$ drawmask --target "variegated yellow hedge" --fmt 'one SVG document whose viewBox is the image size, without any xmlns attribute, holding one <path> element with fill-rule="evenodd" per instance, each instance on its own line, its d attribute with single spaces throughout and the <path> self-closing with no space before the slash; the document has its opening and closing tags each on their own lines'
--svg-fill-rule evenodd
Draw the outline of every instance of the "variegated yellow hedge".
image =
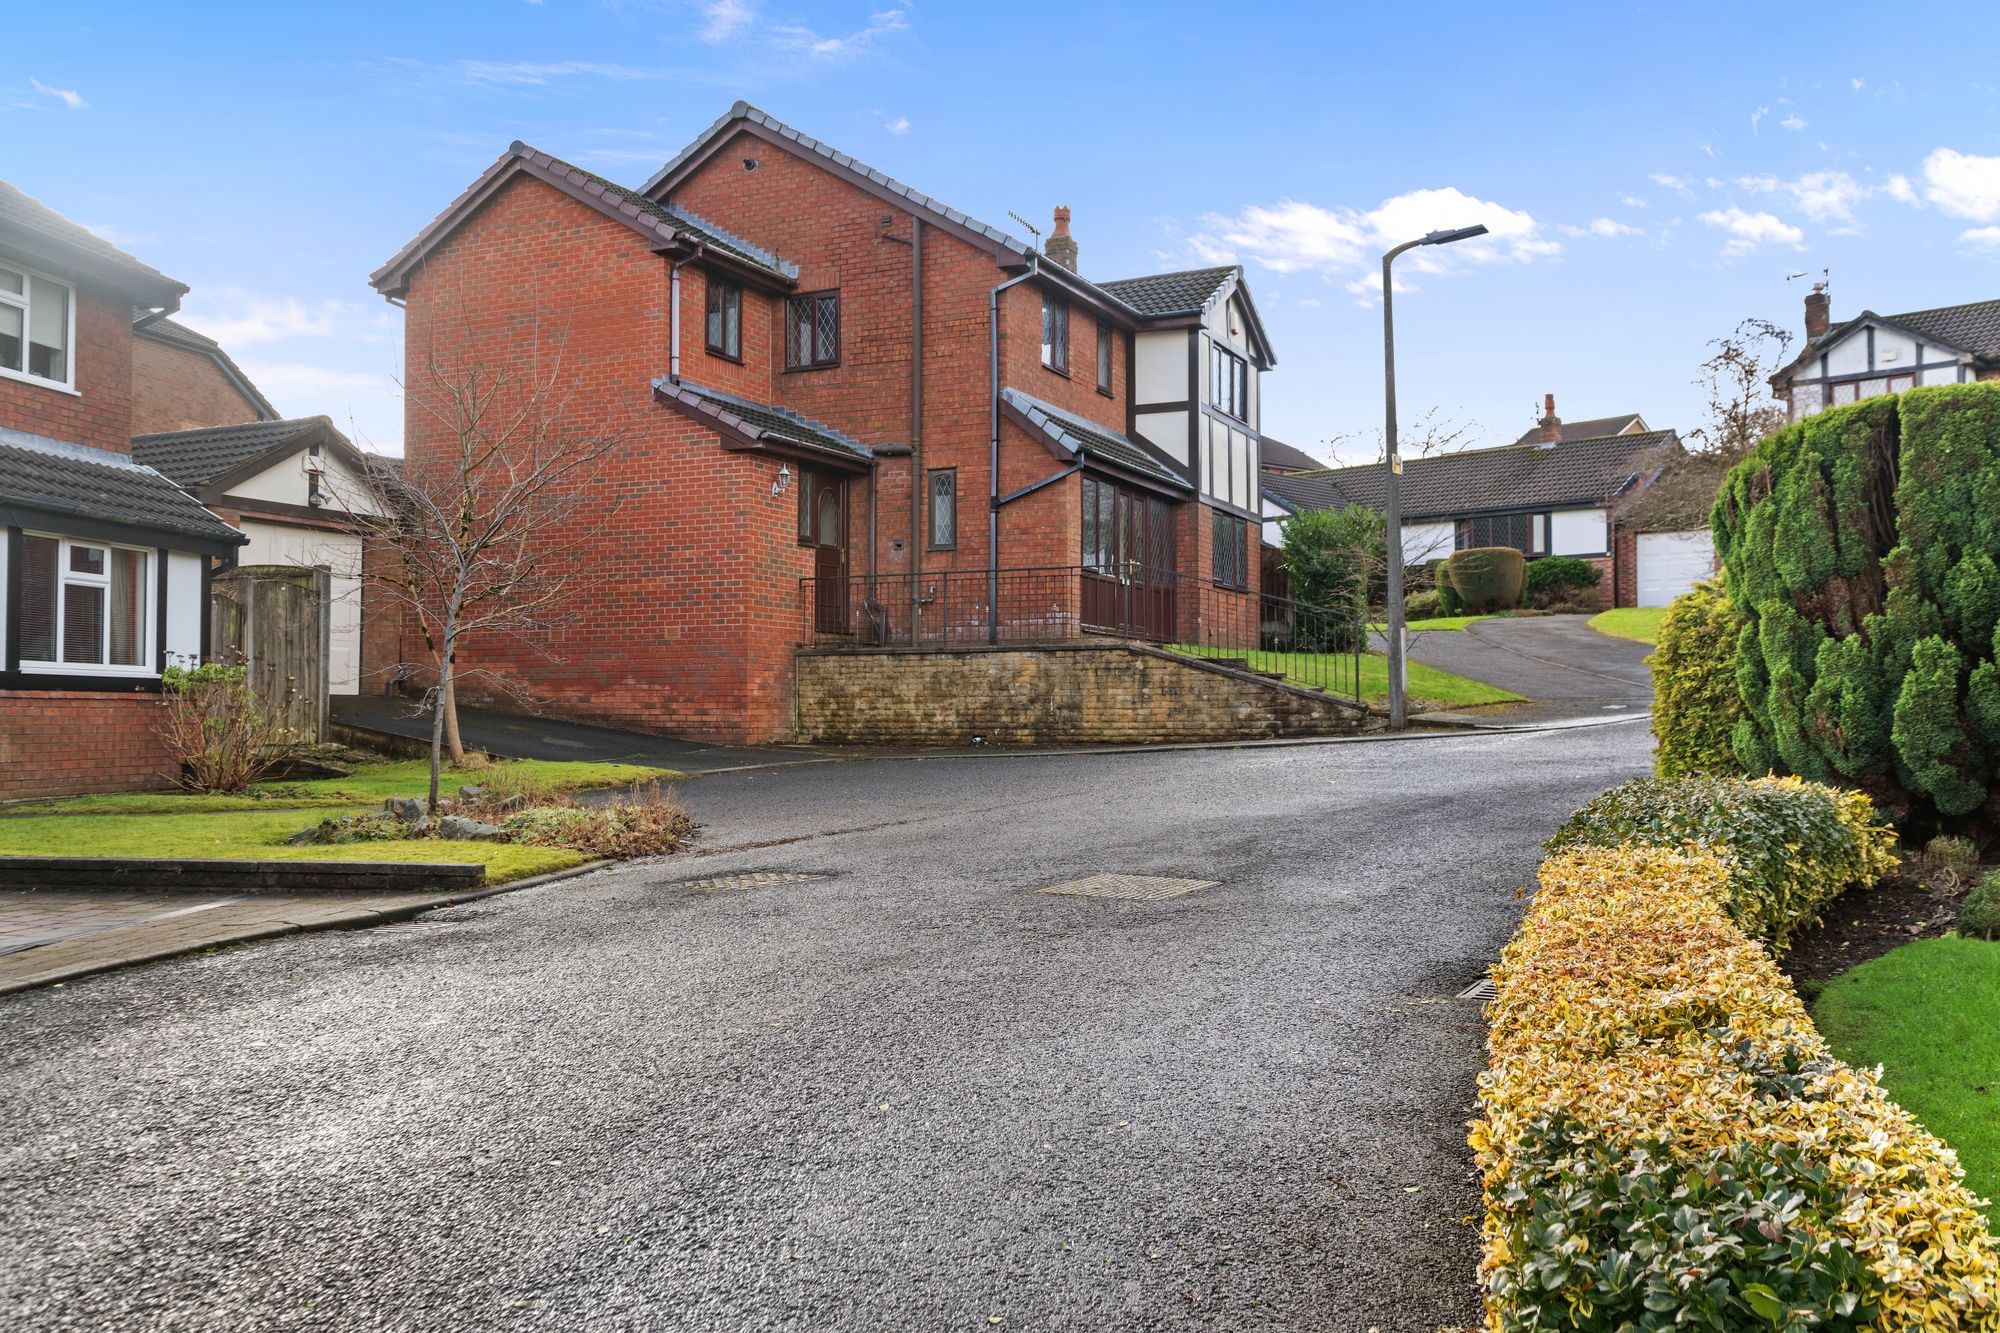
<svg viewBox="0 0 2000 1333">
<path fill-rule="evenodd" d="M 1755 1329 L 2000 1330 L 2000 1262 L 1976 1201 L 1962 1185 L 1954 1153 L 1887 1098 L 1871 1075 L 1835 1061 L 1766 948 L 1750 940 L 1725 911 L 1733 865 L 1708 852 L 1627 847 L 1577 849 L 1546 860 L 1530 914 L 1496 969 L 1488 1070 L 1481 1078 L 1482 1119 L 1472 1129 L 1488 1201 L 1482 1274 L 1490 1330 Z"/>
</svg>

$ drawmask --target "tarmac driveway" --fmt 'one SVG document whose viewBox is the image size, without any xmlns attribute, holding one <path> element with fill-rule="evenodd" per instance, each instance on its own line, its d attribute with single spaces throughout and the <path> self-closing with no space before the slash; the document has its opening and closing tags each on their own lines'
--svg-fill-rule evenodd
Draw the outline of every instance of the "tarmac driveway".
<svg viewBox="0 0 2000 1333">
<path fill-rule="evenodd" d="M 1586 626 L 1588 617 L 1565 615 L 1491 619 L 1477 622 L 1460 631 L 1431 631 L 1412 636 L 1412 660 L 1507 689 L 1531 702 L 1505 710 L 1508 722 L 1539 722 L 1591 718 L 1647 711 L 1652 705 L 1651 675 L 1644 661 L 1651 648 L 1646 644 L 1599 634 Z"/>
<path fill-rule="evenodd" d="M 686 785 L 709 852 L 602 872 L 368 931 L 314 935 L 134 969 L 0 1001 L 0 1306 L 20 1328 L 412 1330 L 1424 1330 L 1473 1322 L 1477 1197 L 1463 1140 L 1484 1034 L 1476 1005 L 1452 998 L 1483 971 L 1515 924 L 1540 841 L 1574 805 L 1647 765 L 1644 727 L 1619 726 L 1238 751 L 868 761 L 718 773 Z M 1045 895 L 1038 888 L 1099 872 L 1220 880 L 1219 886 L 1152 902 Z M 734 880 L 750 871 L 819 875 L 796 882 Z"/>
</svg>

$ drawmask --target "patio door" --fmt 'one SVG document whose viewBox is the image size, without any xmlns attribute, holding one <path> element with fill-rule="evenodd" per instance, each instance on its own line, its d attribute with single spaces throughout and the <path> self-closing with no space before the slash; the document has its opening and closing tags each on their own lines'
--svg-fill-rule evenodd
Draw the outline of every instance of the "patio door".
<svg viewBox="0 0 2000 1333">
<path fill-rule="evenodd" d="M 1176 570 L 1173 505 L 1164 499 L 1088 475 L 1083 478 L 1083 617 L 1086 627 L 1136 638 L 1170 643 L 1175 637 Z"/>
</svg>

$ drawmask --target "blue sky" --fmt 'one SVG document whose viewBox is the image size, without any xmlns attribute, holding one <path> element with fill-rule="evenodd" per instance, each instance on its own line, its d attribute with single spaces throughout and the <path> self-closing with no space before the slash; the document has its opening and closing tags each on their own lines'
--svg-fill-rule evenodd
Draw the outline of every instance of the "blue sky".
<svg viewBox="0 0 2000 1333">
<path fill-rule="evenodd" d="M 516 138 L 635 186 L 739 97 L 953 204 L 1012 231 L 1010 209 L 1039 223 L 1058 202 L 1073 207 L 1084 272 L 1100 279 L 1234 258 L 1244 263 L 1280 359 L 1266 383 L 1265 429 L 1311 450 L 1372 457 L 1380 408 L 1379 308 L 1368 280 L 1383 244 L 1434 227 L 1486 221 L 1496 237 L 1398 270 L 1399 377 L 1405 421 L 1433 407 L 1487 444 L 1514 437 L 1550 390 L 1569 419 L 1633 410 L 1685 431 L 1701 414 L 1692 376 L 1707 341 L 1753 315 L 1797 329 L 1806 280 L 1830 268 L 1835 318 L 2000 297 L 2000 83 L 1993 36 L 1965 14 L 1936 24 L 1885 21 L 1879 4 L 1532 4 L 1526 5 L 1006 4 L 490 0 L 486 3 L 315 6 L 78 4 L 45 9 L 0 49 L 0 175 L 193 287 L 183 318 L 222 341 L 287 414 L 327 413 L 375 448 L 400 448 L 400 316 L 371 292 L 365 278 Z"/>
</svg>

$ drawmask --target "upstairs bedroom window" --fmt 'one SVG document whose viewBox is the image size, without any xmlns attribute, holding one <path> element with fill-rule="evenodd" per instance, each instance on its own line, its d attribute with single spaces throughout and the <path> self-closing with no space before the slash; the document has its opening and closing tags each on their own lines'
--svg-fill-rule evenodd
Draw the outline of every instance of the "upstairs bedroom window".
<svg viewBox="0 0 2000 1333">
<path fill-rule="evenodd" d="M 148 551 L 68 540 L 52 536 L 26 535 L 22 542 L 20 658 L 25 668 L 64 666 L 102 674 L 129 673 L 149 669 L 148 616 Z"/>
<path fill-rule="evenodd" d="M 1112 361 L 1114 341 L 1111 327 L 1101 321 L 1097 327 L 1097 390 L 1107 396 L 1112 393 L 1113 373 Z"/>
<path fill-rule="evenodd" d="M 1209 389 L 1210 404 L 1230 417 L 1247 422 L 1249 409 L 1248 366 L 1245 360 L 1217 344 L 1211 343 L 1211 369 Z"/>
<path fill-rule="evenodd" d="M 1069 374 L 1069 305 L 1053 295 L 1044 295 L 1042 322 L 1041 358 L 1044 366 L 1064 375 Z"/>
<path fill-rule="evenodd" d="M 838 291 L 789 297 L 787 305 L 786 336 L 786 363 L 788 369 L 809 369 L 836 366 L 840 360 L 840 316 Z"/>
<path fill-rule="evenodd" d="M 741 361 L 741 311 L 742 289 L 736 284 L 712 277 L 708 280 L 706 294 L 706 350 L 712 354 L 732 360 Z"/>
<path fill-rule="evenodd" d="M 28 378 L 65 387 L 74 387 L 70 349 L 74 314 L 72 289 L 63 283 L 0 262 L 0 374 L 18 378 Z"/>
</svg>

